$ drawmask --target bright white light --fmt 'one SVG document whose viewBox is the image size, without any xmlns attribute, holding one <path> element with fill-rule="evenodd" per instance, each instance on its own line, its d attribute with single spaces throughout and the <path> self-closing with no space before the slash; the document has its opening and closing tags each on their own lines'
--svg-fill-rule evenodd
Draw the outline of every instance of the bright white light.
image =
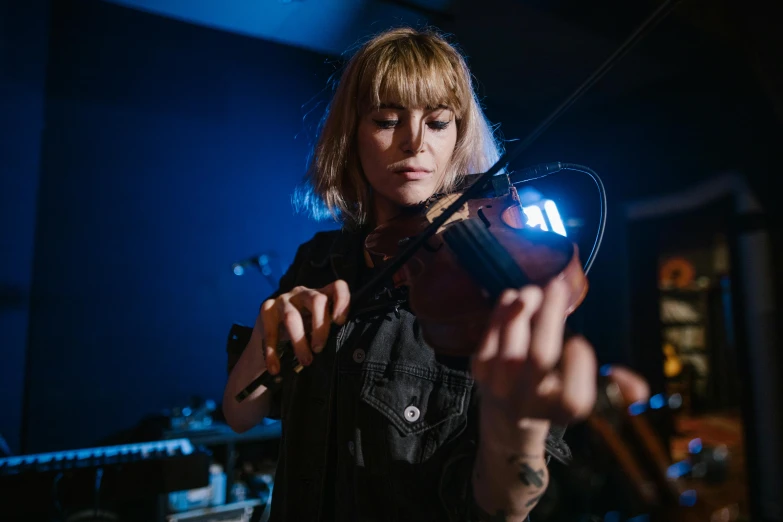
<svg viewBox="0 0 783 522">
<path fill-rule="evenodd" d="M 540 205 L 532 205 L 523 207 L 522 209 L 527 218 L 526 226 L 533 228 L 539 227 L 542 231 L 548 231 L 550 224 L 553 231 L 559 235 L 566 236 L 566 231 L 562 220 L 556 205 L 553 200 L 543 200 L 543 213 Z"/>
<path fill-rule="evenodd" d="M 552 200 L 546 200 L 544 204 L 544 209 L 552 227 L 553 231 L 563 236 L 566 236 L 565 228 L 556 205 Z"/>
<path fill-rule="evenodd" d="M 523 211 L 527 217 L 526 225 L 531 228 L 540 227 L 544 231 L 548 230 L 547 224 L 540 207 L 536 206 L 531 206 L 527 207 L 523 207 Z"/>
</svg>

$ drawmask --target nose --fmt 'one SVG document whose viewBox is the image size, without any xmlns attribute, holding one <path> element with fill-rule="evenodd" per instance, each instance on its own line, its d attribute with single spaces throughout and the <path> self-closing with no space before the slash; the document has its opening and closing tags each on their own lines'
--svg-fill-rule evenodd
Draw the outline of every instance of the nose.
<svg viewBox="0 0 783 522">
<path fill-rule="evenodd" d="M 404 135 L 401 145 L 405 152 L 415 154 L 420 152 L 424 148 L 426 127 L 423 118 L 410 118 L 407 125 L 405 126 Z"/>
</svg>

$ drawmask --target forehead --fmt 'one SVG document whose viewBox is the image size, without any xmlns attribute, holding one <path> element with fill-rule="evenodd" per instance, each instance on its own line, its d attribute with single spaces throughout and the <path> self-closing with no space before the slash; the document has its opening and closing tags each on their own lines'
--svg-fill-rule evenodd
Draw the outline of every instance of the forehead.
<svg viewBox="0 0 783 522">
<path fill-rule="evenodd" d="M 464 96 L 465 90 L 458 74 L 450 64 L 440 61 L 412 60 L 398 55 L 395 60 L 377 61 L 368 66 L 359 84 L 360 110 L 373 110 L 384 106 L 392 108 L 430 108 L 447 107 L 460 114 L 465 104 Z"/>
</svg>

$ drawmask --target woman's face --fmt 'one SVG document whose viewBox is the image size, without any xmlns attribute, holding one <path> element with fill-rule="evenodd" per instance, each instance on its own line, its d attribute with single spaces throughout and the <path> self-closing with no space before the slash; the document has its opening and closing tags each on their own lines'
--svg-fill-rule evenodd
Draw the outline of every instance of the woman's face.
<svg viewBox="0 0 783 522">
<path fill-rule="evenodd" d="M 447 171 L 457 140 L 457 127 L 453 111 L 444 106 L 433 108 L 405 107 L 397 103 L 386 103 L 361 118 L 358 129 L 358 151 L 363 172 L 373 189 L 373 203 L 377 226 L 398 214 L 402 207 L 418 204 L 430 197 L 440 185 Z"/>
</svg>

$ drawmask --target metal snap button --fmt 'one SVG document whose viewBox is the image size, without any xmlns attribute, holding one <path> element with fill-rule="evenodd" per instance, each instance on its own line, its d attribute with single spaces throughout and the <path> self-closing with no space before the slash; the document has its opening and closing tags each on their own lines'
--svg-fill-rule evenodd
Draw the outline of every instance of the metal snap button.
<svg viewBox="0 0 783 522">
<path fill-rule="evenodd" d="M 413 406 L 408 406 L 404 411 L 404 418 L 409 422 L 414 422 L 418 420 L 420 416 L 420 411 L 417 407 Z"/>
<path fill-rule="evenodd" d="M 356 349 L 353 353 L 353 358 L 354 362 L 358 363 L 362 363 L 364 361 L 365 357 L 365 351 L 362 349 Z"/>
<path fill-rule="evenodd" d="M 354 456 L 355 454 L 355 446 L 353 441 L 349 441 L 348 444 L 348 450 L 351 456 Z"/>
</svg>

